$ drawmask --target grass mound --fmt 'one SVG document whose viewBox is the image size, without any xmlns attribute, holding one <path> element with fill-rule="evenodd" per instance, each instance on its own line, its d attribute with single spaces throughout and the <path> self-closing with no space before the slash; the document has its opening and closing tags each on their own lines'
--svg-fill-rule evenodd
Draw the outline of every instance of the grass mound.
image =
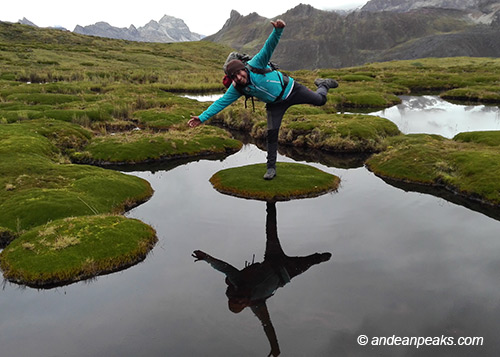
<svg viewBox="0 0 500 357">
<path fill-rule="evenodd" d="M 500 146 L 500 131 L 476 131 L 474 132 L 465 132 L 457 134 L 453 139 L 457 141 L 464 142 L 476 143 L 485 145 L 490 146 Z"/>
<path fill-rule="evenodd" d="M 138 131 L 119 133 L 112 136 L 97 137 L 81 152 L 75 152 L 71 157 L 74 162 L 103 165 L 110 164 L 132 164 L 154 162 L 171 159 L 213 154 L 233 153 L 241 149 L 242 145 L 240 141 L 231 138 L 229 133 L 222 129 L 210 126 L 202 126 L 193 130 L 189 130 L 186 125 L 176 130 L 171 130 L 167 132 L 155 133 L 144 131 Z"/>
<path fill-rule="evenodd" d="M 401 134 L 398 127 L 390 121 L 384 118 L 367 115 L 337 114 L 319 114 L 321 115 L 297 116 L 299 115 L 289 116 L 283 123 L 279 139 L 281 143 L 302 147 L 310 147 L 331 152 L 355 153 L 366 152 L 378 152 L 386 148 L 385 138 Z"/>
<path fill-rule="evenodd" d="M 321 112 L 320 108 L 302 105 L 291 108 L 285 116 L 280 130 L 279 143 L 283 145 L 299 147 L 308 147 L 328 152 L 345 153 L 369 153 L 383 151 L 386 147 L 385 138 L 401 134 L 397 126 L 389 120 L 381 117 L 359 114 L 338 114 Z M 243 110 L 231 109 L 227 113 L 219 114 L 215 121 L 234 130 L 248 131 L 254 139 L 265 139 L 267 135 L 267 123 L 263 112 L 256 112 L 251 119 Z"/>
<path fill-rule="evenodd" d="M 319 196 L 328 192 L 337 190 L 340 182 L 339 178 L 308 165 L 292 163 L 277 163 L 277 175 L 272 181 L 267 181 L 262 178 L 266 170 L 266 164 L 256 164 L 222 170 L 213 175 L 210 180 L 216 190 L 222 193 L 244 198 L 271 201 L 284 201 L 293 199 L 313 197 Z"/>
<path fill-rule="evenodd" d="M 123 269 L 143 260 L 157 241 L 156 233 L 151 227 L 135 219 L 130 219 L 120 216 L 98 215 L 91 216 L 68 218 L 51 222 L 31 230 L 22 235 L 11 243 L 0 254 L 0 266 L 4 273 L 5 278 L 12 282 L 39 288 L 46 288 L 63 285 Z"/>
<path fill-rule="evenodd" d="M 367 162 L 368 167 L 377 175 L 404 182 L 439 187 L 473 200 L 499 207 L 500 203 L 500 153 L 497 146 L 490 144 L 494 141 L 498 142 L 499 134 L 491 133 L 482 134 L 478 133 L 465 133 L 457 135 L 456 139 L 450 140 L 436 135 L 414 134 L 388 139 L 390 145 L 388 150 L 373 156 Z"/>
<path fill-rule="evenodd" d="M 4 125 L 0 125 L 0 208 L 0 226 L 18 233 L 53 220 L 70 216 L 79 216 L 92 214 L 117 213 L 146 200 L 152 195 L 152 189 L 148 182 L 139 178 L 113 171 L 90 166 L 69 164 L 62 154 L 60 147 L 67 149 L 87 143 L 87 137 L 80 127 L 72 124 L 58 121 L 38 121 Z"/>
</svg>

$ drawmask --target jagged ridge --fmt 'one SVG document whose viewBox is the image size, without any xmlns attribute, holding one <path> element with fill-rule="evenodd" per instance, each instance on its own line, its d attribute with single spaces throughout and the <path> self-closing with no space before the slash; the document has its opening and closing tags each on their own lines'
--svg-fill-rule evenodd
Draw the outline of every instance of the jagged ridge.
<svg viewBox="0 0 500 357">
<path fill-rule="evenodd" d="M 425 57 L 445 57 L 457 55 L 468 56 L 500 56 L 500 47 L 492 40 L 500 35 L 497 6 L 492 2 L 487 3 L 483 0 L 481 5 L 484 12 L 478 8 L 472 9 L 419 8 L 408 11 L 391 12 L 387 11 L 378 12 L 356 11 L 345 15 L 316 9 L 308 5 L 300 5 L 279 16 L 289 24 L 272 58 L 285 70 L 348 67 L 383 60 L 420 58 Z M 234 10 L 225 25 L 220 31 L 205 39 L 225 44 L 240 51 L 253 54 L 259 50 L 271 30 L 268 19 L 262 17 L 255 13 L 244 17 Z M 384 3 L 411 3 L 411 1 L 388 0 Z"/>
<path fill-rule="evenodd" d="M 163 43 L 172 42 L 195 41 L 200 40 L 203 36 L 190 31 L 188 27 L 183 20 L 171 16 L 165 15 L 157 22 L 153 20 L 142 27 L 136 28 L 133 24 L 128 28 L 120 28 L 112 26 L 105 22 L 99 22 L 95 24 L 84 27 L 77 25 L 73 32 L 86 35 L 143 42 L 159 42 Z"/>
</svg>

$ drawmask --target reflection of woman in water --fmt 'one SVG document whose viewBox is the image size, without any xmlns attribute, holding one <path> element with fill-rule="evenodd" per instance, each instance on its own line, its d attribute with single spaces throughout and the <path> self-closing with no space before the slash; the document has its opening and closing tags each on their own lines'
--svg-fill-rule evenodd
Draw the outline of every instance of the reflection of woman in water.
<svg viewBox="0 0 500 357">
<path fill-rule="evenodd" d="M 282 287 L 293 278 L 307 270 L 313 265 L 328 261 L 332 253 L 315 253 L 311 255 L 302 257 L 289 257 L 282 250 L 277 234 L 276 208 L 275 203 L 267 202 L 266 233 L 267 237 L 265 254 L 263 263 L 253 263 L 240 270 L 199 250 L 193 252 L 194 261 L 203 260 L 210 264 L 213 268 L 225 274 L 226 276 L 228 304 L 230 310 L 235 313 L 241 312 L 244 308 L 249 306 L 261 322 L 271 345 L 271 352 L 269 356 L 278 356 L 280 352 L 275 332 L 265 303 L 267 299 L 273 295 L 278 288 Z"/>
</svg>

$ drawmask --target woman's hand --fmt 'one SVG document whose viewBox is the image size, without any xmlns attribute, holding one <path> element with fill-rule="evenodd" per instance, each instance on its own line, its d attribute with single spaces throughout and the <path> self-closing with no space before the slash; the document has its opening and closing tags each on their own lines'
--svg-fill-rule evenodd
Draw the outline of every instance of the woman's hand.
<svg viewBox="0 0 500 357">
<path fill-rule="evenodd" d="M 287 25 L 286 24 L 283 20 L 279 19 L 275 21 L 271 21 L 271 24 L 276 28 L 283 28 Z"/>
<path fill-rule="evenodd" d="M 188 126 L 192 128 L 196 127 L 202 124 L 201 120 L 196 116 L 192 116 L 190 120 L 188 122 Z"/>
<path fill-rule="evenodd" d="M 195 258 L 195 263 L 196 261 L 205 260 L 207 256 L 208 255 L 204 252 L 199 250 L 196 250 L 192 253 L 192 257 Z"/>
</svg>

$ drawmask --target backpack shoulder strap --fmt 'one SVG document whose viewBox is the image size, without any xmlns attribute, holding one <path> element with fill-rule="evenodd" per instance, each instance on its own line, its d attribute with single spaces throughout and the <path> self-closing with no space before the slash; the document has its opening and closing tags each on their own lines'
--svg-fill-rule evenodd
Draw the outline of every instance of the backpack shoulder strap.
<svg viewBox="0 0 500 357">
<path fill-rule="evenodd" d="M 247 109 L 247 102 L 250 97 L 252 101 L 253 110 L 255 111 L 255 106 L 253 96 L 250 95 L 244 92 L 243 89 L 245 87 L 241 86 L 237 85 L 238 84 L 233 83 L 233 87 L 242 95 L 245 96 L 245 109 Z"/>
<path fill-rule="evenodd" d="M 251 72 L 258 74 L 266 74 L 271 72 L 274 70 L 271 68 L 257 68 L 252 66 L 247 63 L 246 65 Z"/>
</svg>

